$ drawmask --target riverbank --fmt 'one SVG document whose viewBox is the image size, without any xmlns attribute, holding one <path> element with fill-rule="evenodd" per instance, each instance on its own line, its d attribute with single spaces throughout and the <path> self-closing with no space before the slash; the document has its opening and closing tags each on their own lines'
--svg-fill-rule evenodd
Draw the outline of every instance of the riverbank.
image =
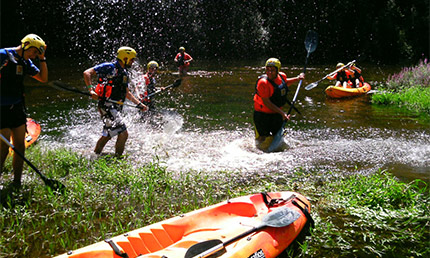
<svg viewBox="0 0 430 258">
<path fill-rule="evenodd" d="M 386 82 L 378 87 L 378 91 L 372 96 L 372 103 L 387 105 L 395 105 L 405 107 L 410 110 L 423 113 L 430 114 L 430 64 L 427 59 L 421 62 L 417 65 L 413 67 L 405 67 L 400 72 L 389 77 Z"/>
<path fill-rule="evenodd" d="M 26 152 L 27 157 L 48 177 L 58 179 L 66 185 L 67 191 L 63 194 L 56 194 L 49 191 L 31 169 L 26 166 L 23 187 L 19 193 L 5 195 L 6 189 L 2 190 L 2 207 L 0 211 L 0 257 L 49 257 L 74 249 L 183 213 L 223 201 L 229 198 L 257 192 L 290 190 L 298 192 L 308 197 L 312 204 L 312 215 L 316 223 L 315 228 L 295 255 L 299 257 L 358 257 L 369 256 L 392 257 L 417 257 L 430 255 L 429 193 L 423 181 L 415 180 L 409 183 L 400 182 L 387 171 L 376 171 L 369 175 L 330 173 L 298 168 L 287 173 L 272 172 L 264 174 L 244 175 L 238 172 L 226 172 L 208 173 L 192 171 L 178 173 L 170 172 L 156 159 L 151 163 L 136 169 L 127 158 L 120 160 L 106 156 L 92 161 L 66 149 L 44 151 L 35 145 Z M 13 177 L 6 172 L 1 179 L 3 185 Z M 6 170 L 11 170 L 10 158 L 6 165 Z"/>
</svg>

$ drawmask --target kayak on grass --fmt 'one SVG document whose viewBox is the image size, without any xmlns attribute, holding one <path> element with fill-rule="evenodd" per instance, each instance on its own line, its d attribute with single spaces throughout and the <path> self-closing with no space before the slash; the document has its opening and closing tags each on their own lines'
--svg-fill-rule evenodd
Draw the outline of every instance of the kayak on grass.
<svg viewBox="0 0 430 258">
<path fill-rule="evenodd" d="M 39 137 L 41 132 L 41 128 L 40 124 L 33 119 L 31 118 L 27 118 L 26 126 L 25 143 L 25 148 L 27 148 L 33 144 Z M 9 156 L 13 151 L 12 148 L 10 148 L 9 152 Z M 13 144 L 13 142 L 11 139 L 11 144 Z"/>
<path fill-rule="evenodd" d="M 310 216 L 310 202 L 303 196 L 294 192 L 276 192 L 272 193 L 259 193 L 232 199 L 176 217 L 165 220 L 89 246 L 57 256 L 57 258 L 111 257 L 170 258 L 184 258 L 199 257 L 206 252 L 205 257 L 216 252 L 215 257 L 276 257 L 283 252 L 297 237 L 301 232 L 305 232 L 313 222 Z M 210 249 L 216 249 L 213 253 Z"/>
<path fill-rule="evenodd" d="M 326 95 L 332 98 L 344 98 L 358 96 L 363 95 L 367 93 L 371 90 L 371 86 L 367 83 L 365 82 L 363 86 L 359 88 L 347 88 L 335 86 L 328 86 L 325 90 Z"/>
</svg>

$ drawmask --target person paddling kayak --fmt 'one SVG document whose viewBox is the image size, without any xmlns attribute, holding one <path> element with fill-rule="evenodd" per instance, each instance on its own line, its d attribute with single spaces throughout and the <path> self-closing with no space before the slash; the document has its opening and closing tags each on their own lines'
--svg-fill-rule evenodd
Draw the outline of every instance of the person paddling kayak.
<svg viewBox="0 0 430 258">
<path fill-rule="evenodd" d="M 284 120 L 288 120 L 291 116 L 281 109 L 288 102 L 287 95 L 289 86 L 305 77 L 304 73 L 300 73 L 298 76 L 291 78 L 287 78 L 286 74 L 280 71 L 281 67 L 281 63 L 279 59 L 275 58 L 270 58 L 266 61 L 265 68 L 266 73 L 258 78 L 256 85 L 256 90 L 254 96 L 254 113 L 253 117 L 257 135 L 256 140 L 256 144 L 258 148 L 267 148 L 270 143 L 265 140 L 274 135 L 281 129 Z"/>
</svg>

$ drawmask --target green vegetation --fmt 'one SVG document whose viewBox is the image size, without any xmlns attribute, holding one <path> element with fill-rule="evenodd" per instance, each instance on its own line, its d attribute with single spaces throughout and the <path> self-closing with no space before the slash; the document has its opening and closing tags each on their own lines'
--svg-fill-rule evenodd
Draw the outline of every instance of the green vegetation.
<svg viewBox="0 0 430 258">
<path fill-rule="evenodd" d="M 373 95 L 372 100 L 373 103 L 382 104 L 391 104 L 400 106 L 404 106 L 411 110 L 430 114 L 430 63 L 426 60 L 420 62 L 417 66 L 410 68 L 405 68 L 400 72 L 390 77 L 385 84 L 380 86 L 378 89 L 379 91 Z"/>
<path fill-rule="evenodd" d="M 120 160 L 106 156 L 91 161 L 65 149 L 44 152 L 37 145 L 27 152 L 29 158 L 46 176 L 60 180 L 67 186 L 67 192 L 61 195 L 49 191 L 35 174 L 26 169 L 23 187 L 19 193 L 8 194 L 5 187 L 2 191 L 0 213 L 0 257 L 48 257 L 74 249 L 183 213 L 223 201 L 228 198 L 263 191 L 295 191 L 308 196 L 312 204 L 312 215 L 317 224 L 295 255 L 299 257 L 357 257 L 361 256 L 406 257 L 424 257 L 430 255 L 430 224 L 429 215 L 430 199 L 424 182 L 419 180 L 408 183 L 400 182 L 388 172 L 378 171 L 371 175 L 359 175 L 343 176 L 331 173 L 298 169 L 289 173 L 272 173 L 264 175 L 244 175 L 238 172 L 205 173 L 193 171 L 181 173 L 171 173 L 156 160 L 143 168 L 134 168 L 127 159 Z M 3 182 L 12 180 L 8 173 L 2 177 Z M 9 159 L 5 170 L 11 167 Z"/>
</svg>

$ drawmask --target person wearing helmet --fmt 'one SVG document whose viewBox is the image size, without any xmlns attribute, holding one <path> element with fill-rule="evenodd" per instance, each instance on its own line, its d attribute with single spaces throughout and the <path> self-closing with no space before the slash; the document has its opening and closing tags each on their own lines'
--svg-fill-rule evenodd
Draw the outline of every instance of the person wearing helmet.
<svg viewBox="0 0 430 258">
<path fill-rule="evenodd" d="M 297 81 L 304 79 L 304 72 L 293 78 L 287 78 L 286 74 L 280 71 L 281 67 L 281 63 L 279 59 L 275 58 L 270 58 L 266 61 L 265 68 L 265 74 L 260 76 L 259 77 L 256 83 L 256 88 L 254 96 L 254 113 L 253 118 L 256 131 L 256 143 L 257 147 L 264 150 L 270 145 L 271 140 L 276 133 L 281 129 L 284 120 L 288 120 L 290 117 L 286 112 L 281 109 L 283 105 L 289 102 L 287 98 L 288 88 L 290 86 Z"/>
<path fill-rule="evenodd" d="M 151 97 L 145 97 L 153 93 L 157 90 L 155 86 L 156 82 L 155 78 L 159 67 L 159 64 L 155 61 L 150 61 L 147 65 L 147 71 L 144 75 L 142 79 L 143 79 L 143 81 L 136 84 L 135 91 L 140 101 L 146 105 L 150 111 L 154 109 L 154 105 L 153 98 Z M 160 87 L 160 90 L 164 91 L 165 89 L 164 87 Z"/>
<path fill-rule="evenodd" d="M 184 47 L 180 47 L 179 50 L 179 52 L 175 57 L 174 61 L 177 63 L 179 75 L 182 76 L 186 76 L 188 72 L 191 60 L 192 62 L 193 60 L 193 59 L 189 54 L 185 52 L 185 48 Z"/>
<path fill-rule="evenodd" d="M 336 70 L 337 69 L 344 67 L 340 71 L 331 76 L 326 77 L 330 80 L 336 80 L 335 86 L 339 87 L 350 88 L 351 88 L 352 82 L 351 84 L 352 73 L 343 63 L 339 62 L 336 66 Z"/>
<path fill-rule="evenodd" d="M 0 49 L 0 127 L 0 133 L 7 139 L 11 138 L 17 151 L 25 153 L 26 111 L 24 97 L 24 82 L 25 75 L 29 75 L 33 78 L 44 83 L 48 81 L 48 70 L 45 56 L 45 52 L 47 47 L 44 41 L 40 37 L 35 34 L 28 34 L 21 40 L 21 44 L 17 47 Z M 14 153 L 12 165 L 14 173 L 14 177 L 13 186 L 20 188 L 23 166 L 23 159 Z M 0 140 L 0 155 L 1 159 L 0 176 L 4 163 L 9 152 L 9 146 Z M 32 59 L 38 59 L 39 68 L 33 63 Z"/>
<path fill-rule="evenodd" d="M 129 76 L 126 68 L 130 68 L 136 57 L 136 52 L 133 48 L 127 47 L 120 47 L 117 52 L 117 57 L 115 62 L 106 62 L 87 69 L 83 73 L 85 83 L 87 86 L 93 99 L 98 100 L 98 109 L 104 124 L 102 135 L 99 139 L 94 150 L 95 154 L 100 154 L 106 144 L 112 137 L 117 136 L 115 148 L 115 156 L 120 157 L 123 153 L 128 135 L 127 129 L 121 117 L 122 105 L 106 101 L 109 99 L 115 101 L 124 102 L 126 98 L 130 100 L 144 111 L 148 108 L 136 98 L 129 90 Z M 97 77 L 97 85 L 93 87 L 92 77 Z"/>
</svg>

